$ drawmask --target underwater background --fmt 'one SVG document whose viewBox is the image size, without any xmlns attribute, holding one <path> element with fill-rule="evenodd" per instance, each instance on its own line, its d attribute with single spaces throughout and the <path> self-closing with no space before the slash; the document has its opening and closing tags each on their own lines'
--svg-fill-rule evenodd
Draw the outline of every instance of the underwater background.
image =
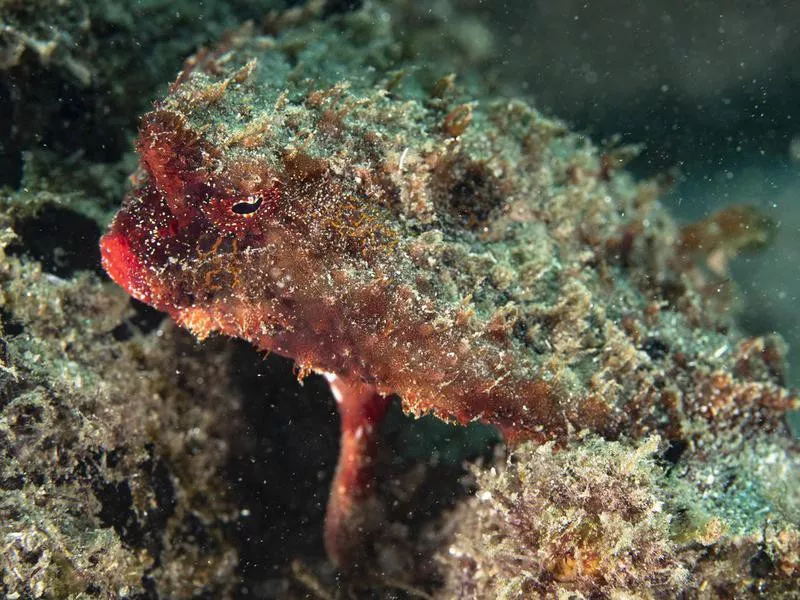
<svg viewBox="0 0 800 600">
<path fill-rule="evenodd" d="M 311 376 L 299 387 L 291 360 L 263 356 L 242 341 L 214 338 L 201 344 L 152 309 L 127 297 L 103 272 L 97 243 L 130 187 L 138 159 L 134 150 L 139 118 L 166 94 L 186 58 L 250 19 L 267 34 L 277 34 L 288 11 L 303 12 L 303 3 L 273 0 L 239 1 L 0 0 L 0 241 L 3 247 L 0 360 L 0 569 L 0 595 L 10 598 L 336 598 L 495 597 L 468 587 L 427 558 L 441 552 L 458 519 L 477 530 L 482 522 L 464 501 L 477 487 L 500 498 L 508 489 L 464 467 L 465 460 L 488 465 L 500 455 L 497 434 L 488 426 L 455 427 L 429 417 L 413 420 L 394 407 L 381 433 L 387 442 L 379 464 L 393 528 L 387 540 L 413 539 L 412 550 L 385 544 L 383 563 L 402 565 L 384 578 L 362 574 L 356 584 L 340 577 L 325 556 L 320 532 L 338 448 L 336 407 L 322 378 Z M 681 225 L 698 222 L 731 205 L 752 205 L 769 223 L 769 242 L 731 253 L 720 292 L 744 336 L 780 335 L 787 344 L 785 387 L 800 386 L 800 62 L 800 3 L 772 1 L 709 2 L 403 0 L 379 3 L 397 24 L 395 34 L 421 72 L 452 73 L 482 97 L 522 98 L 603 148 L 642 145 L 626 168 L 638 178 L 665 181 L 661 201 Z M 786 554 L 764 550 L 741 559 L 751 580 L 778 581 L 775 585 L 747 583 L 747 596 L 797 597 L 797 537 L 783 537 Z M 623 473 L 619 465 L 636 462 L 629 497 L 657 487 L 650 472 L 667 451 L 645 442 L 596 451 L 606 461 L 586 468 L 587 478 Z M 314 19 L 335 21 L 370 0 L 309 2 Z M 569 464 L 549 463 L 529 448 L 531 472 L 518 475 L 548 481 L 568 476 Z M 796 496 L 797 458 L 778 475 L 787 498 Z M 693 589 L 686 597 L 740 597 L 722 586 L 707 596 Z M 596 450 L 589 445 L 568 456 L 578 465 Z M 636 510 L 655 514 L 660 491 Z M 538 591 L 520 587 L 503 597 L 537 597 Z M 741 511 L 757 494 L 742 483 Z M 709 519 L 699 539 L 719 540 Z M 797 506 L 784 507 L 787 521 L 797 527 Z M 571 565 L 551 569 L 565 577 Z"/>
</svg>

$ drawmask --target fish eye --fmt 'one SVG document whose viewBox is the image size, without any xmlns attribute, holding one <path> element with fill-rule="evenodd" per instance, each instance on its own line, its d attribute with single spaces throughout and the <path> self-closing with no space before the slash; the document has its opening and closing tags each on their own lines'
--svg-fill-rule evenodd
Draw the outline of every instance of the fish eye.
<svg viewBox="0 0 800 600">
<path fill-rule="evenodd" d="M 264 200 L 262 195 L 253 195 L 255 196 L 250 196 L 245 200 L 236 203 L 232 205 L 231 210 L 234 214 L 245 216 L 251 215 L 259 209 Z"/>
</svg>

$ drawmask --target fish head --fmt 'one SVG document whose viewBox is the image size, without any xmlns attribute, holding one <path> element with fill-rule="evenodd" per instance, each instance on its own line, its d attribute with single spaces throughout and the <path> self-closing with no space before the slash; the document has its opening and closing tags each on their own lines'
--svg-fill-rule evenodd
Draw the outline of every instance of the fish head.
<svg viewBox="0 0 800 600">
<path fill-rule="evenodd" d="M 281 198 L 281 185 L 278 175 L 265 159 L 222 152 L 191 126 L 180 113 L 164 110 L 156 110 L 144 116 L 137 144 L 141 167 L 134 177 L 134 186 L 100 242 L 102 263 L 108 275 L 134 297 L 174 316 L 187 309 L 206 303 L 220 290 L 230 292 L 235 280 L 231 275 L 238 254 L 266 245 L 269 232 L 277 222 Z"/>
</svg>

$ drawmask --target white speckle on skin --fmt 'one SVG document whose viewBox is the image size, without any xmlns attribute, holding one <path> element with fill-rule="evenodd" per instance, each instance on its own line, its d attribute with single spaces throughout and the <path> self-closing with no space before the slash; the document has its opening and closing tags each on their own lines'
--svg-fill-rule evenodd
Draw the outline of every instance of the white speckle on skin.
<svg viewBox="0 0 800 600">
<path fill-rule="evenodd" d="M 402 173 L 404 169 L 404 165 L 409 149 L 407 146 L 402 152 L 398 163 L 398 170 Z"/>
<path fill-rule="evenodd" d="M 729 348 L 728 344 L 723 344 L 723 345 L 716 349 L 714 353 L 713 354 L 713 358 L 717 359 L 721 357 L 726 353 L 728 352 Z"/>
</svg>

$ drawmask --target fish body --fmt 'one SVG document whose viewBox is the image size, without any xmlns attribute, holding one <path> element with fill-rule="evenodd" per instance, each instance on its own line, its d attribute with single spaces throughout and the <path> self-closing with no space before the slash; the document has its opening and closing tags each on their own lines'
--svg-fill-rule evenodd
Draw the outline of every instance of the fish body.
<svg viewBox="0 0 800 600">
<path fill-rule="evenodd" d="M 371 9 L 290 29 L 273 38 L 246 28 L 231 35 L 219 48 L 192 58 L 165 97 L 143 118 L 137 143 L 140 166 L 124 204 L 100 244 L 107 273 L 133 296 L 165 312 L 200 338 L 219 333 L 248 340 L 259 349 L 292 357 L 303 374 L 314 371 L 329 375 L 343 415 L 343 451 L 330 505 L 329 510 L 329 551 L 340 564 L 349 561 L 353 518 L 369 483 L 371 441 L 389 395 L 398 395 L 405 411 L 465 423 L 479 419 L 497 426 L 509 440 L 567 441 L 585 429 L 610 437 L 640 437 L 656 429 L 673 439 L 724 426 L 781 428 L 783 411 L 795 402 L 765 358 L 741 377 L 736 370 L 739 356 L 724 319 L 711 314 L 684 274 L 687 262 L 673 259 L 677 228 L 657 202 L 657 187 L 606 167 L 601 151 L 520 101 L 477 101 L 441 82 L 427 90 L 417 79 L 387 21 Z"/>
</svg>

